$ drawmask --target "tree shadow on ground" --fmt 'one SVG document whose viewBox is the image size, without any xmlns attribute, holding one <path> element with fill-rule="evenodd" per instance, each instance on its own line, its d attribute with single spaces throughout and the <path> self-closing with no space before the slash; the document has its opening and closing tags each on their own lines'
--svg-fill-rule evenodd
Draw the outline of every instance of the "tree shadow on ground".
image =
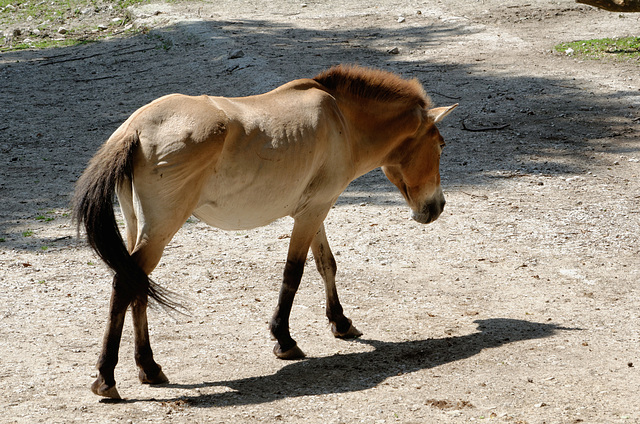
<svg viewBox="0 0 640 424">
<path fill-rule="evenodd" d="M 260 404 L 286 398 L 335 393 L 355 392 L 373 388 L 391 377 L 433 368 L 472 357 L 485 349 L 494 348 L 521 341 L 550 337 L 560 330 L 575 330 L 554 325 L 502 318 L 473 321 L 478 325 L 479 332 L 462 336 L 402 342 L 386 342 L 363 339 L 355 341 L 373 347 L 371 351 L 317 358 L 310 358 L 285 365 L 274 374 L 233 380 L 208 382 L 193 384 L 169 384 L 156 387 L 159 392 L 165 387 L 189 390 L 222 387 L 232 389 L 221 393 L 182 396 L 175 398 L 155 398 L 151 400 L 164 402 L 181 401 L 196 407 L 221 407 L 235 405 Z M 130 399 L 125 402 L 145 401 L 148 399 Z"/>
<path fill-rule="evenodd" d="M 231 21 L 209 20 L 180 23 L 128 38 L 116 38 L 87 45 L 52 50 L 11 52 L 0 54 L 0 76 L 3 81 L 3 121 L 0 125 L 0 195 L 4 209 L 0 215 L 0 236 L 6 241 L 0 247 L 27 250 L 40 249 L 44 237 L 35 234 L 27 240 L 19 233 L 46 210 L 57 210 L 58 216 L 67 208 L 73 184 L 97 149 L 133 111 L 156 98 L 169 93 L 239 96 L 262 93 L 292 79 L 311 76 L 336 63 L 353 63 L 386 69 L 419 79 L 438 105 L 460 102 L 461 106 L 440 128 L 448 144 L 442 163 L 442 173 L 446 186 L 486 185 L 494 181 L 485 176 L 493 172 L 524 173 L 541 172 L 553 175 L 579 174 L 589 168 L 593 150 L 625 149 L 625 145 L 602 141 L 619 121 L 622 107 L 615 102 L 630 94 L 622 91 L 607 97 L 585 92 L 573 80 L 488 72 L 477 62 L 450 64 L 424 54 L 413 56 L 408 53 L 456 42 L 461 37 L 482 29 L 438 21 L 427 21 L 421 26 L 383 27 L 348 28 L 336 26 L 323 30 L 258 20 Z M 357 179 L 338 203 L 402 203 L 401 198 L 387 196 L 396 190 L 379 171 Z M 468 126 L 509 124 L 503 131 L 468 132 L 460 128 L 464 119 Z M 233 59 L 228 54 L 241 47 L 245 56 Z M 386 51 L 389 46 L 398 46 L 402 54 L 392 55 Z"/>
</svg>

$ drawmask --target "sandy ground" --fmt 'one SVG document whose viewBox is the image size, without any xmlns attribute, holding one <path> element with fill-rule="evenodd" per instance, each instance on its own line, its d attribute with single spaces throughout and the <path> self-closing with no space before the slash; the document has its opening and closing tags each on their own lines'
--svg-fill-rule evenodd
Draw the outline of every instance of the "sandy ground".
<svg viewBox="0 0 640 424">
<path fill-rule="evenodd" d="M 640 203 L 640 82 L 638 62 L 584 61 L 551 51 L 556 43 L 588 38 L 638 35 L 640 16 L 611 14 L 567 1 L 347 1 L 216 1 L 152 4 L 133 10 L 134 25 L 149 32 L 71 48 L 0 53 L 0 422 L 119 422 L 452 423 L 478 421 L 517 423 L 640 423 L 640 299 L 638 295 Z M 159 96 L 173 92 L 235 96 L 261 93 L 292 79 L 311 76 L 340 61 L 375 66 L 421 80 L 437 105 L 461 104 L 440 127 L 447 144 L 441 167 L 448 208 L 439 220 L 425 227 L 412 221 L 399 193 L 378 170 L 355 181 L 338 201 L 325 223 L 339 265 L 338 284 L 345 310 L 364 335 L 357 342 L 333 339 L 324 316 L 322 283 L 313 266 L 308 266 L 292 314 L 292 334 L 309 358 L 288 363 L 274 358 L 267 323 L 275 304 L 291 227 L 290 218 L 252 231 L 224 232 L 190 219 L 169 246 L 153 277 L 163 285 L 187 293 L 190 318 L 151 311 L 152 346 L 171 383 L 160 387 L 140 386 L 133 361 L 131 326 L 127 322 L 116 377 L 124 403 L 103 403 L 89 391 L 107 313 L 111 274 L 75 233 L 69 219 L 68 203 L 73 184 L 96 149 L 134 110 Z"/>
</svg>

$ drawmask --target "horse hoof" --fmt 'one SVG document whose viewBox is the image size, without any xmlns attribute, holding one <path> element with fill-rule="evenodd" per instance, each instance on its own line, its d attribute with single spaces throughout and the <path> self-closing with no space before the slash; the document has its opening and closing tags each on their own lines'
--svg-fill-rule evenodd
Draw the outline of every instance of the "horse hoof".
<svg viewBox="0 0 640 424">
<path fill-rule="evenodd" d="M 120 400 L 121 398 L 115 386 L 108 386 L 100 377 L 92 384 L 91 389 L 94 394 L 107 398 L 115 400 Z"/>
<path fill-rule="evenodd" d="M 301 359 L 305 357 L 304 353 L 296 344 L 288 350 L 283 352 L 278 342 L 274 347 L 274 353 L 278 358 L 288 360 L 292 360 Z"/>
<path fill-rule="evenodd" d="M 160 368 L 158 372 L 155 377 L 151 378 L 140 368 L 139 375 L 139 379 L 142 384 L 149 384 L 154 385 L 161 384 L 165 384 L 169 382 L 169 380 Z"/>
<path fill-rule="evenodd" d="M 331 328 L 332 332 L 336 338 L 349 339 L 354 339 L 360 337 L 363 333 L 358 330 L 351 324 L 351 320 L 349 320 L 350 328 L 345 332 L 339 332 L 335 323 L 331 323 Z"/>
</svg>

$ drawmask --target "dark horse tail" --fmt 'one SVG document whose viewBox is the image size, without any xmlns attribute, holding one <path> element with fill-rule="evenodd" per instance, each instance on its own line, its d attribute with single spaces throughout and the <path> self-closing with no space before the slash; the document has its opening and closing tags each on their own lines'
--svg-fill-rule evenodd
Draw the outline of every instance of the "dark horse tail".
<svg viewBox="0 0 640 424">
<path fill-rule="evenodd" d="M 172 300 L 170 292 L 161 288 L 151 280 L 129 253 L 123 241 L 114 213 L 114 196 L 117 185 L 131 182 L 133 174 L 133 155 L 140 142 L 138 134 L 128 134 L 123 137 L 114 136 L 105 143 L 89 163 L 86 169 L 76 184 L 72 204 L 72 216 L 78 227 L 78 231 L 84 226 L 88 242 L 93 249 L 115 273 L 114 288 L 121 294 L 130 299 L 145 302 L 149 297 L 162 306 L 175 309 L 180 305 Z"/>
</svg>

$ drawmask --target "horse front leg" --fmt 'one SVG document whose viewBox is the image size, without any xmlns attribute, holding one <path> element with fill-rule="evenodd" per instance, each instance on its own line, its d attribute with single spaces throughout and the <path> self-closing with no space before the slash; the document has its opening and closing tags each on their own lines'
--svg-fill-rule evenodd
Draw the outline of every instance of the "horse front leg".
<svg viewBox="0 0 640 424">
<path fill-rule="evenodd" d="M 351 320 L 344 315 L 342 306 L 341 306 L 336 288 L 335 279 L 337 268 L 336 262 L 329 246 L 323 223 L 316 234 L 312 242 L 311 247 L 317 268 L 323 279 L 325 285 L 326 301 L 326 314 L 330 322 L 332 332 L 335 337 L 348 339 L 349 338 L 357 338 L 363 334 L 353 326 Z"/>
<path fill-rule="evenodd" d="M 131 302 L 131 298 L 122 294 L 117 288 L 118 284 L 118 274 L 114 278 L 112 293 L 110 303 L 110 311 L 106 329 L 103 340 L 102 350 L 97 363 L 98 375 L 91 387 L 92 391 L 97 395 L 103 396 L 108 398 L 117 399 L 121 398 L 116 388 L 116 384 L 114 376 L 114 371 L 118 361 L 118 355 L 120 342 L 127 308 Z"/>
<path fill-rule="evenodd" d="M 292 232 L 282 284 L 279 295 L 278 303 L 270 323 L 271 336 L 277 341 L 274 350 L 275 355 L 282 359 L 299 359 L 306 356 L 290 335 L 289 324 L 289 318 L 294 298 L 300 284 L 310 244 L 322 220 L 307 220 L 300 218 L 296 218 Z"/>
<path fill-rule="evenodd" d="M 270 329 L 272 337 L 276 339 L 276 343 L 274 347 L 274 353 L 278 358 L 285 359 L 299 359 L 305 356 L 304 352 L 297 346 L 297 344 L 290 334 L 289 325 L 289 318 L 294 298 L 300 283 L 304 268 L 304 260 L 301 261 L 288 259 L 285 268 L 283 280 L 276 309 L 270 323 Z"/>
<path fill-rule="evenodd" d="M 135 353 L 135 362 L 139 369 L 139 379 L 142 384 L 162 384 L 170 382 L 160 367 L 153 358 L 153 353 L 150 345 L 147 315 L 147 301 L 143 301 L 138 299 L 132 303 L 132 318 L 134 329 Z"/>
</svg>

